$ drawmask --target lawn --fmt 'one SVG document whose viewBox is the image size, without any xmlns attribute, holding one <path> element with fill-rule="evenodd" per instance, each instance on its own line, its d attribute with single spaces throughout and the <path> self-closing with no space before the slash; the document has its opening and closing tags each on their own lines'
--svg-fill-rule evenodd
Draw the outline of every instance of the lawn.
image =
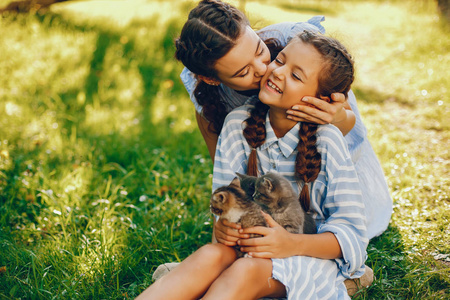
<svg viewBox="0 0 450 300">
<path fill-rule="evenodd" d="M 151 274 L 160 263 L 181 260 L 211 239 L 211 216 L 208 211 L 212 174 L 212 163 L 197 127 L 191 102 L 179 79 L 182 66 L 173 59 L 173 42 L 195 2 L 181 1 L 134 0 L 130 1 L 78 1 L 55 5 L 45 13 L 21 15 L 3 15 L 0 22 L 0 299 L 128 299 L 136 296 L 152 283 Z M 338 38 L 348 46 L 356 59 L 357 79 L 353 87 L 361 114 L 368 129 L 369 138 L 382 164 L 394 203 L 394 212 L 389 230 L 369 243 L 367 264 L 373 268 L 376 278 L 372 286 L 357 293 L 353 299 L 450 299 L 450 102 L 448 98 L 450 85 L 450 27 L 438 14 L 432 1 L 283 1 L 233 1 L 246 11 L 254 27 L 285 21 L 304 21 L 317 14 L 324 14 L 327 33 Z M 0 0 L 0 7 L 10 1 Z"/>
</svg>

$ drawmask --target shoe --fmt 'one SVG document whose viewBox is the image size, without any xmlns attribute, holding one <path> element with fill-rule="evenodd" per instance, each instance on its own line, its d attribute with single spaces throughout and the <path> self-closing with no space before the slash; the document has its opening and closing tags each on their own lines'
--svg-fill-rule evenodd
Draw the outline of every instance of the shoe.
<svg viewBox="0 0 450 300">
<path fill-rule="evenodd" d="M 347 289 L 349 296 L 353 296 L 359 289 L 368 287 L 373 284 L 374 279 L 373 270 L 369 267 L 366 264 L 365 268 L 365 272 L 360 278 L 352 279 L 348 279 L 344 281 L 344 283 Z"/>
<path fill-rule="evenodd" d="M 180 263 L 176 262 L 171 262 L 173 263 L 167 263 L 159 265 L 153 274 L 152 278 L 154 282 L 155 281 L 159 279 L 168 273 L 172 270 L 176 268 Z"/>
</svg>

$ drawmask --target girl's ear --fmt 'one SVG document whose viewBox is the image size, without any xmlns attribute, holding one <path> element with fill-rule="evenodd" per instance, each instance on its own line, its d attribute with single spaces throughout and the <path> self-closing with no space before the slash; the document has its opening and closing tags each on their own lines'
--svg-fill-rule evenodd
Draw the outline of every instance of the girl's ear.
<svg viewBox="0 0 450 300">
<path fill-rule="evenodd" d="M 209 85 L 218 86 L 220 83 L 220 81 L 216 79 L 213 79 L 213 78 L 200 75 L 198 75 L 198 79 L 203 81 Z"/>
<path fill-rule="evenodd" d="M 327 96 L 320 96 L 321 99 L 329 103 L 331 102 L 331 98 Z"/>
</svg>

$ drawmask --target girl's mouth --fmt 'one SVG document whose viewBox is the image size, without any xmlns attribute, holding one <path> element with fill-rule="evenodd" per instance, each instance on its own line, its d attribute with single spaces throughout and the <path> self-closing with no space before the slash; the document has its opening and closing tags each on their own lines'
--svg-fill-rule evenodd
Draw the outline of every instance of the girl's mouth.
<svg viewBox="0 0 450 300">
<path fill-rule="evenodd" d="M 268 87 L 274 90 L 278 93 L 281 94 L 283 93 L 281 89 L 269 79 L 268 79 L 266 84 L 267 84 Z"/>
</svg>

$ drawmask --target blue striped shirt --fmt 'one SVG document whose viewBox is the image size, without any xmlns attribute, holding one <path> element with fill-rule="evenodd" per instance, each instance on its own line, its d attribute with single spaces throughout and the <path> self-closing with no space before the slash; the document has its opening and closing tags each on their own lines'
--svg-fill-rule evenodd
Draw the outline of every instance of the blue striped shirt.
<svg viewBox="0 0 450 300">
<path fill-rule="evenodd" d="M 357 175 L 344 139 L 341 132 L 334 125 L 323 125 L 318 127 L 316 148 L 321 155 L 321 169 L 317 179 L 309 185 L 311 201 L 311 207 L 316 224 L 319 233 L 326 232 L 334 233 L 340 245 L 343 254 L 343 258 L 335 260 L 343 276 L 350 277 L 356 272 L 361 275 L 366 257 L 367 240 L 364 207 L 361 191 Z M 213 183 L 213 189 L 229 184 L 237 172 L 246 174 L 247 164 L 251 149 L 243 135 L 244 121 L 249 115 L 249 110 L 257 98 L 255 97 L 246 104 L 230 112 L 227 117 L 217 143 L 214 166 Z M 291 181 L 294 188 L 298 191 L 299 187 L 295 178 L 295 160 L 297 152 L 298 136 L 300 123 L 296 124 L 284 137 L 277 138 L 271 126 L 268 113 L 266 119 L 266 139 L 264 144 L 257 148 L 258 166 L 258 171 L 262 175 L 268 172 L 275 172 L 281 174 Z"/>
</svg>

